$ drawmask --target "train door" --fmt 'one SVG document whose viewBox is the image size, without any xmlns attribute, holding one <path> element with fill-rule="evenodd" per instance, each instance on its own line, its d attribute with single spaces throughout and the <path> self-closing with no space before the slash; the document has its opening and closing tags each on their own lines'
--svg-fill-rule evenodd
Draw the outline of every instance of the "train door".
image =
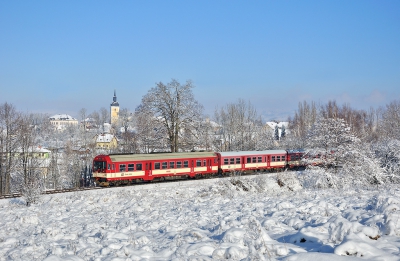
<svg viewBox="0 0 400 261">
<path fill-rule="evenodd" d="M 206 170 L 207 168 L 207 173 L 211 173 L 212 169 L 212 159 L 207 159 L 206 163 L 207 167 Z"/>
<path fill-rule="evenodd" d="M 152 162 L 146 162 L 145 167 L 145 176 L 151 177 L 152 180 Z"/>
</svg>

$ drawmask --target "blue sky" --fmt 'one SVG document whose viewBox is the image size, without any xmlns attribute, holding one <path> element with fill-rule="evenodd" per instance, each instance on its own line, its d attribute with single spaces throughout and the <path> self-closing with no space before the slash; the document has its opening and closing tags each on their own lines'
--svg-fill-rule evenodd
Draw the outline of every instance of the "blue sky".
<svg viewBox="0 0 400 261">
<path fill-rule="evenodd" d="M 135 109 L 140 103 L 141 99 L 156 82 L 168 82 L 173 78 L 183 83 L 188 79 L 193 80 L 195 97 L 205 108 L 205 113 L 212 115 L 217 106 L 221 107 L 240 98 L 251 102 L 266 119 L 285 118 L 293 113 L 299 102 L 304 100 L 324 103 L 329 100 L 336 100 L 339 104 L 346 103 L 357 109 L 382 106 L 400 97 L 400 1 L 338 1 L 222 1 L 0 1 L 0 103 L 10 102 L 23 112 L 67 113 L 77 117 L 80 109 L 85 108 L 90 112 L 105 106 L 108 110 L 115 88 L 121 108 Z"/>
</svg>

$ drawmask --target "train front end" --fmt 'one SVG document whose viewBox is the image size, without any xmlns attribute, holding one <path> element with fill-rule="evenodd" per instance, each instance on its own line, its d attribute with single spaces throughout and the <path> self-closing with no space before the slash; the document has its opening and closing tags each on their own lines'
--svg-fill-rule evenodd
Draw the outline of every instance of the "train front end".
<svg viewBox="0 0 400 261">
<path fill-rule="evenodd" d="M 92 171 L 94 182 L 95 182 L 97 186 L 109 186 L 108 175 L 110 171 L 110 167 L 111 161 L 110 157 L 107 155 L 97 155 L 93 160 L 93 167 Z"/>
</svg>

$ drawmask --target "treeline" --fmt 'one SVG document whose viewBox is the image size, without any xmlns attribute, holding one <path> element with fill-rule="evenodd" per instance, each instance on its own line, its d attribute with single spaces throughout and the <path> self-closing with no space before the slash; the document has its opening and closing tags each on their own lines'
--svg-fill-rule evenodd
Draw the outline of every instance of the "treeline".
<svg viewBox="0 0 400 261">
<path fill-rule="evenodd" d="M 71 187 L 75 187 L 83 185 L 82 177 L 86 177 L 94 153 L 93 146 L 93 134 L 87 132 L 83 129 L 75 126 L 70 126 L 61 132 L 56 130 L 54 126 L 50 124 L 49 115 L 19 112 L 14 105 L 8 103 L 0 104 L 0 195 L 21 192 L 28 196 L 33 200 L 44 188 L 57 189 Z M 86 150 L 80 150 L 80 148 L 89 148 Z"/>
<path fill-rule="evenodd" d="M 79 111 L 80 123 L 76 125 L 70 125 L 59 131 L 49 121 L 50 115 L 19 112 L 12 104 L 5 103 L 0 105 L 0 194 L 24 191 L 34 194 L 34 189 L 55 189 L 91 185 L 89 180 L 91 163 L 94 156 L 101 153 L 142 153 L 200 151 L 224 151 L 309 148 L 311 153 L 324 153 L 326 158 L 325 167 L 348 166 L 346 171 L 361 164 L 344 160 L 351 158 L 370 162 L 368 181 L 374 183 L 397 182 L 399 177 L 400 141 L 400 103 L 395 101 L 382 108 L 367 110 L 356 110 L 347 105 L 340 106 L 334 101 L 321 105 L 304 102 L 300 103 L 286 130 L 267 126 L 252 104 L 241 99 L 221 106 L 215 109 L 214 115 L 204 115 L 203 107 L 195 98 L 193 92 L 194 85 L 190 80 L 182 84 L 175 80 L 168 83 L 158 83 L 144 95 L 140 105 L 132 112 L 125 108 L 120 109 L 118 121 L 114 125 L 104 124 L 110 122 L 109 110 L 104 108 L 88 113 L 85 107 Z M 95 136 L 107 131 L 118 138 L 118 148 L 96 148 Z M 48 159 L 41 157 L 38 149 L 40 145 L 50 151 Z M 326 157 L 332 149 L 336 150 L 337 158 Z M 355 151 L 360 147 L 364 154 L 349 154 L 350 150 Z"/>
<path fill-rule="evenodd" d="M 367 111 L 354 109 L 347 105 L 339 106 L 334 100 L 318 106 L 313 102 L 309 103 L 305 102 L 300 103 L 294 117 L 289 119 L 290 139 L 293 144 L 297 142 L 299 147 L 307 148 L 310 156 L 319 156 L 320 165 L 324 167 L 323 172 L 320 168 L 310 172 L 309 180 L 314 186 L 321 187 L 365 186 L 373 184 L 378 185 L 388 183 L 398 183 L 400 179 L 400 101 L 394 101 L 383 107 L 376 109 L 372 108 Z"/>
</svg>

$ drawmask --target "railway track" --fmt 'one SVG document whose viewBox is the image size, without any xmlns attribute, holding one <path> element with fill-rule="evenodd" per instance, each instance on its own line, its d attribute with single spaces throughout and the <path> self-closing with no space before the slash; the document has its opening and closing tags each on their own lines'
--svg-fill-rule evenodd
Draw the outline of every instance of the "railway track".
<svg viewBox="0 0 400 261">
<path fill-rule="evenodd" d="M 47 194 L 55 194 L 62 193 L 75 192 L 91 190 L 105 189 L 118 188 L 128 186 L 139 186 L 155 184 L 160 184 L 179 182 L 186 182 L 195 181 L 192 179 L 179 179 L 175 180 L 168 180 L 160 182 L 149 182 L 137 183 L 126 185 L 117 186 L 105 187 L 85 187 L 75 188 L 65 189 L 47 190 L 41 193 L 44 195 Z M 22 193 L 11 193 L 13 194 L 0 195 L 0 199 L 5 199 L 22 197 Z M 218 176 L 206 178 L 197 179 L 196 181 L 206 180 L 209 179 L 217 179 L 234 177 L 235 175 L 231 176 Z M 256 172 L 252 174 L 236 175 L 239 176 L 248 176 L 264 174 L 277 174 L 277 172 Z"/>
</svg>

